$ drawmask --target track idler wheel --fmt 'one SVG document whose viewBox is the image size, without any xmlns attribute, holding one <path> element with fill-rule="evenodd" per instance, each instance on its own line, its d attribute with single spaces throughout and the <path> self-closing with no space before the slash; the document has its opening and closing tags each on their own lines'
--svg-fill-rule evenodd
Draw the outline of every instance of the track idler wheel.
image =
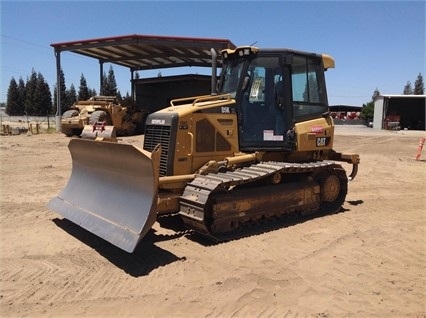
<svg viewBox="0 0 426 318">
<path fill-rule="evenodd" d="M 315 178 L 320 186 L 321 207 L 320 210 L 321 213 L 333 213 L 338 212 L 341 208 L 345 200 L 347 193 L 347 189 L 348 179 L 345 170 L 339 165 L 334 165 L 325 170 L 318 174 Z"/>
<path fill-rule="evenodd" d="M 340 192 L 340 182 L 339 178 L 335 175 L 327 175 L 321 183 L 321 200 L 327 202 L 331 202 L 335 201 L 338 197 Z"/>
</svg>

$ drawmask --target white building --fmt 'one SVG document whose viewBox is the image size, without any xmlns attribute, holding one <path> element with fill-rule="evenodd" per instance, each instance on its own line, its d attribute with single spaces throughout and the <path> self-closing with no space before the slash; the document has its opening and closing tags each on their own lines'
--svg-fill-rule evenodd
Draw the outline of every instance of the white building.
<svg viewBox="0 0 426 318">
<path fill-rule="evenodd" d="M 426 118 L 426 95 L 378 95 L 374 101 L 374 111 L 373 128 L 380 129 L 391 129 L 399 127 L 399 129 L 420 130 L 426 130 L 425 126 Z"/>
</svg>

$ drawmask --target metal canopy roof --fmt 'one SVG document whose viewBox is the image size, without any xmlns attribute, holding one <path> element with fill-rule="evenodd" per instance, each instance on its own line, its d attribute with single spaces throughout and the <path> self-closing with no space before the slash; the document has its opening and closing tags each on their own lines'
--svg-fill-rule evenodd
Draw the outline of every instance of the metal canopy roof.
<svg viewBox="0 0 426 318">
<path fill-rule="evenodd" d="M 102 63 L 112 63 L 135 70 L 143 70 L 187 66 L 195 66 L 210 67 L 212 62 L 211 59 L 211 48 L 213 48 L 218 52 L 224 49 L 237 47 L 230 40 L 226 39 L 197 38 L 165 36 L 145 35 L 132 34 L 131 35 L 103 38 L 85 40 L 51 44 L 54 48 L 56 53 L 67 51 L 98 59 Z"/>
</svg>

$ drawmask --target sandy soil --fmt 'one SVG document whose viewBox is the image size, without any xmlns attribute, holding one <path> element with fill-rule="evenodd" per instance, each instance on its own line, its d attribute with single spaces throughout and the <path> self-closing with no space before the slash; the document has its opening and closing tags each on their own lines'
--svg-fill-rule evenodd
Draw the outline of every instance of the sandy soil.
<svg viewBox="0 0 426 318">
<path fill-rule="evenodd" d="M 70 174 L 71 162 L 67 147 L 69 139 L 59 134 L 0 136 L 1 172 L 0 255 L 0 316 L 5 317 L 63 317 L 67 316 L 136 317 L 426 317 L 426 165 L 426 148 L 422 154 L 422 160 L 415 162 L 420 137 L 425 137 L 425 132 L 402 131 L 398 132 L 378 131 L 368 128 L 338 126 L 334 148 L 339 151 L 359 153 L 362 161 L 358 176 L 349 186 L 349 192 L 342 212 L 307 220 L 300 220 L 268 232 L 217 245 L 209 245 L 195 239 L 175 222 L 177 232 L 156 223 L 153 232 L 146 237 L 135 254 L 127 254 L 67 221 L 45 207 L 47 202 L 63 188 Z M 127 137 L 124 142 L 139 143 L 141 137 Z"/>
</svg>

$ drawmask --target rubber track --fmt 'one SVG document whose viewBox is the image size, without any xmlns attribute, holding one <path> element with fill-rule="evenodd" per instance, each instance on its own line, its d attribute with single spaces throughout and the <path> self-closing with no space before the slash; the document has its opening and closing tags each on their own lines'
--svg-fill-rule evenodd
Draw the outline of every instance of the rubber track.
<svg viewBox="0 0 426 318">
<path fill-rule="evenodd" d="M 222 239 L 211 232 L 205 219 L 205 214 L 206 205 L 212 193 L 220 190 L 225 191 L 233 187 L 251 183 L 272 177 L 275 173 L 286 174 L 295 174 L 312 173 L 335 165 L 334 161 L 317 161 L 319 162 L 303 163 L 269 162 L 263 162 L 246 167 L 240 168 L 234 171 L 220 172 L 216 174 L 212 173 L 205 175 L 197 175 L 195 179 L 187 185 L 180 201 L 181 209 L 180 214 L 186 226 L 196 232 L 216 241 L 222 241 Z"/>
</svg>

